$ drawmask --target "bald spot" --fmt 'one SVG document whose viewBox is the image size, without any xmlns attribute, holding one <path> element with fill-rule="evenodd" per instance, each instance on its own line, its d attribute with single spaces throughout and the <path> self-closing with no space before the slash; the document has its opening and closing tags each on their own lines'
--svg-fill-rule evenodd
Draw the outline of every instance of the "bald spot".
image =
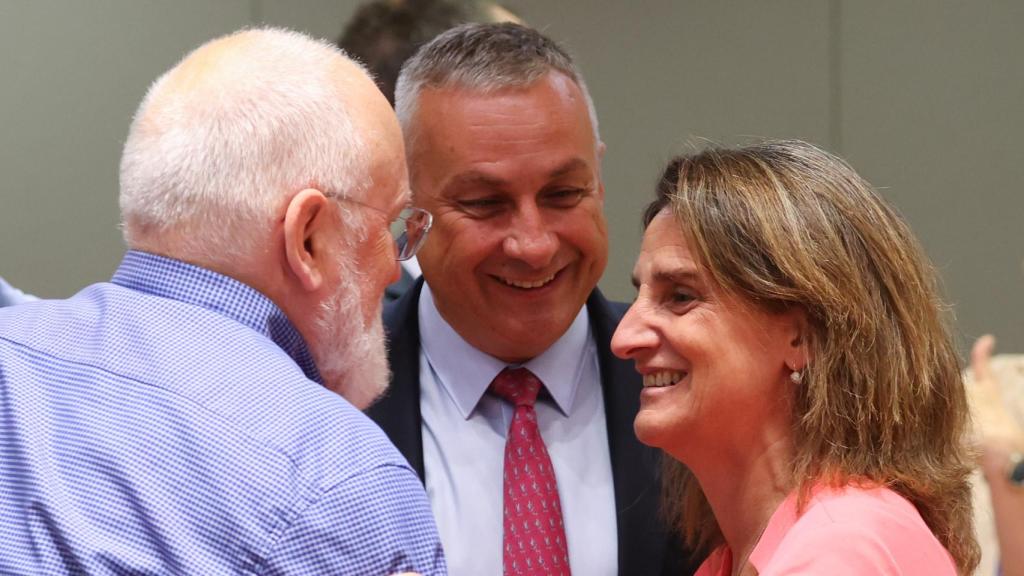
<svg viewBox="0 0 1024 576">
<path fill-rule="evenodd" d="M 269 33 L 263 30 L 248 30 L 211 41 L 193 51 L 161 79 L 159 88 L 154 92 L 141 120 L 146 128 L 153 128 L 152 117 L 168 106 L 185 106 L 183 113 L 202 112 L 191 108 L 215 109 L 222 93 L 229 92 L 237 95 L 245 91 L 248 84 L 258 89 L 266 89 L 261 79 L 278 65 L 294 61 L 299 66 L 302 59 L 294 59 L 287 48 L 280 50 Z M 361 112 L 352 114 L 352 120 L 360 127 L 382 135 L 391 131 L 390 107 L 372 80 L 361 66 L 323 45 L 323 52 L 331 55 L 329 73 L 349 106 Z M 272 61 L 278 58 L 282 61 L 277 63 Z"/>
</svg>

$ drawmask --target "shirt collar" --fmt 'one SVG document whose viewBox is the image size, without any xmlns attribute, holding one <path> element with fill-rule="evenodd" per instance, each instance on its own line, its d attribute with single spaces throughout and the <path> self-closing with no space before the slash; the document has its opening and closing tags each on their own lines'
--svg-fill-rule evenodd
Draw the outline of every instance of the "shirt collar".
<svg viewBox="0 0 1024 576">
<path fill-rule="evenodd" d="M 493 380 L 508 364 L 475 348 L 463 339 L 441 316 L 437 309 L 428 285 L 424 284 L 420 297 L 418 309 L 421 345 L 428 362 L 441 386 L 456 405 L 463 417 L 468 419 Z M 571 413 L 577 391 L 587 362 L 592 361 L 596 348 L 590 335 L 589 319 L 584 305 L 568 329 L 556 342 L 540 355 L 518 366 L 525 366 L 541 380 L 560 411 L 566 416 Z"/>
<path fill-rule="evenodd" d="M 290 356 L 310 380 L 323 383 L 312 356 L 302 337 L 285 315 L 270 299 L 250 286 L 222 274 L 178 260 L 135 250 L 127 252 L 112 279 L 113 284 L 144 293 L 192 304 L 228 317 L 266 336 Z"/>
</svg>

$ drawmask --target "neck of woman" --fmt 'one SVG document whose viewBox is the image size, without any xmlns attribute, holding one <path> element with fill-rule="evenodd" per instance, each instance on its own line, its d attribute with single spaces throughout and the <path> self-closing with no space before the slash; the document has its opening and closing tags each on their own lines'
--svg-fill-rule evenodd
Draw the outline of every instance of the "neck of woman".
<svg viewBox="0 0 1024 576">
<path fill-rule="evenodd" d="M 744 569 L 749 557 L 756 546 L 772 515 L 795 487 L 793 475 L 793 447 L 788 432 L 776 435 L 767 435 L 739 450 L 719 451 L 705 460 L 687 464 L 699 482 L 718 523 L 732 556 L 732 574 L 753 573 Z"/>
</svg>

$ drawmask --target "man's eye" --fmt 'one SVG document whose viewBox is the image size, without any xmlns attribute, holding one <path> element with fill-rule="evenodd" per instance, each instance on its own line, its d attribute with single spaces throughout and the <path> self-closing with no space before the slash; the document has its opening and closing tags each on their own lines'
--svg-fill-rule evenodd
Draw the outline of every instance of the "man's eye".
<svg viewBox="0 0 1024 576">
<path fill-rule="evenodd" d="M 473 217 L 484 217 L 496 214 L 501 209 L 504 204 L 501 199 L 495 198 L 474 198 L 470 199 L 457 200 L 457 205 L 461 211 Z"/>
<path fill-rule="evenodd" d="M 580 188 L 565 188 L 563 189 L 557 189 L 546 193 L 544 197 L 548 205 L 558 208 L 570 208 L 579 204 L 587 190 Z"/>
<path fill-rule="evenodd" d="M 464 206 L 469 207 L 485 207 L 497 204 L 499 202 L 497 199 L 489 198 L 478 198 L 476 199 L 468 199 L 460 200 L 459 203 Z"/>
</svg>

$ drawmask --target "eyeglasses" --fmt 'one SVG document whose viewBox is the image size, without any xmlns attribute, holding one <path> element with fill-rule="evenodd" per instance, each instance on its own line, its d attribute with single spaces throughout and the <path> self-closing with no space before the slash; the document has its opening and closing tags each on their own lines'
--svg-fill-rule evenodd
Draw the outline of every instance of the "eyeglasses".
<svg viewBox="0 0 1024 576">
<path fill-rule="evenodd" d="M 432 214 L 424 209 L 413 207 L 406 207 L 400 213 L 390 224 L 390 230 L 396 246 L 396 260 L 404 261 L 414 257 L 425 241 L 432 225 Z"/>
<path fill-rule="evenodd" d="M 395 243 L 397 261 L 404 261 L 414 257 L 426 239 L 432 224 L 432 214 L 424 209 L 413 207 L 405 207 L 389 225 L 390 231 Z M 386 217 L 386 212 L 378 208 L 350 198 L 325 193 L 326 196 L 331 197 L 337 200 L 354 204 L 370 209 Z"/>
</svg>

